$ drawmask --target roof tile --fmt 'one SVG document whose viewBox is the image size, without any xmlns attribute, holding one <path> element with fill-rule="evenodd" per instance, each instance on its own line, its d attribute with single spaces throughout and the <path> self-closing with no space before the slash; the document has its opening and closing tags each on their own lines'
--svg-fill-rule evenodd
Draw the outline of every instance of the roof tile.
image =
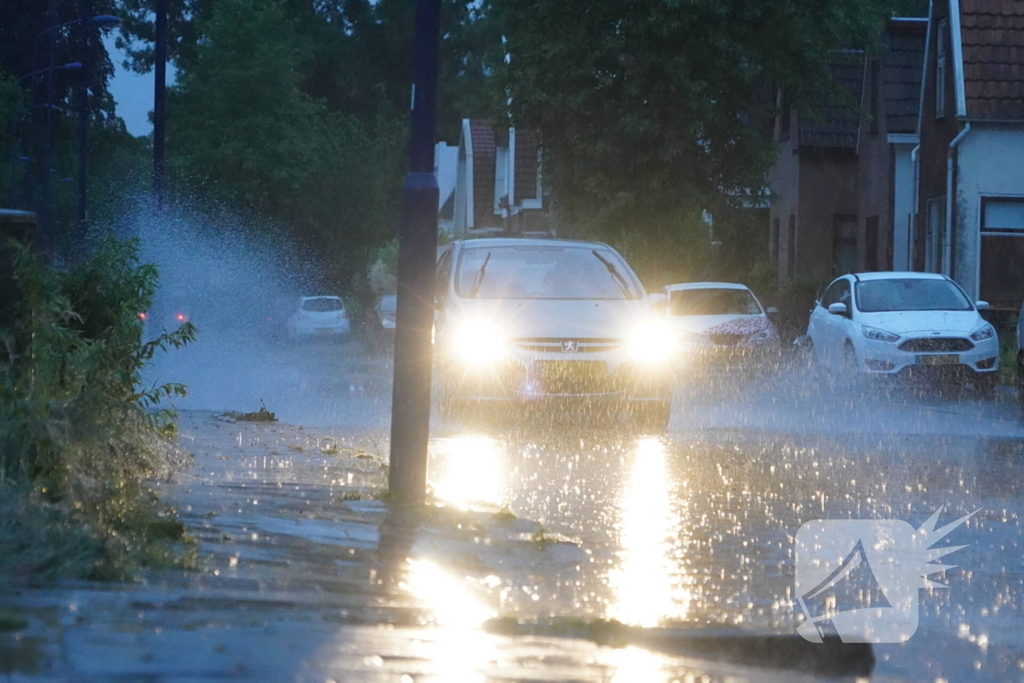
<svg viewBox="0 0 1024 683">
<path fill-rule="evenodd" d="M 1024 94 L 1020 82 L 1024 75 L 1024 3 L 1020 0 L 960 0 L 962 50 L 967 114 L 971 118 L 1024 119 Z"/>
</svg>

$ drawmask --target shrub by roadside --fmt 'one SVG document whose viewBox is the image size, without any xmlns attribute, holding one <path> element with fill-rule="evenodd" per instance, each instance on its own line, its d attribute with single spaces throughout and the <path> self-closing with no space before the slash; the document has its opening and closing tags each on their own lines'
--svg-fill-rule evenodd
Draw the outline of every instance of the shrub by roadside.
<svg viewBox="0 0 1024 683">
<path fill-rule="evenodd" d="M 196 330 L 189 324 L 144 343 L 139 312 L 148 310 L 158 280 L 155 266 L 139 264 L 137 243 L 108 240 L 89 258 L 66 272 L 40 262 L 26 247 L 14 246 L 13 272 L 16 295 L 0 327 L 0 572 L 35 577 L 124 578 L 140 567 L 191 564 L 193 551 L 173 511 L 163 508 L 145 484 L 147 478 L 167 475 L 172 467 L 169 437 L 174 431 L 174 415 L 161 404 L 165 398 L 186 393 L 181 384 L 141 387 L 141 371 L 156 352 L 192 342 Z"/>
</svg>

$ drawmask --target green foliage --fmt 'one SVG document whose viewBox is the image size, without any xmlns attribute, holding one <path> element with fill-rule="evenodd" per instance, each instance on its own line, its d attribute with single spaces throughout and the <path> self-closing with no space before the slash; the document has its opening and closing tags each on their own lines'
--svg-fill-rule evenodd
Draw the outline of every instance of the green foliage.
<svg viewBox="0 0 1024 683">
<path fill-rule="evenodd" d="M 139 264 L 136 243 L 108 240 L 87 260 L 66 272 L 41 264 L 26 247 L 14 249 L 16 297 L 0 330 L 0 559 L 0 566 L 38 573 L 100 577 L 119 576 L 138 563 L 167 562 L 178 557 L 166 532 L 170 523 L 142 482 L 145 478 L 167 472 L 167 445 L 160 437 L 173 432 L 173 412 L 162 407 L 167 397 L 185 394 L 185 387 L 176 384 L 142 387 L 141 370 L 157 351 L 190 343 L 195 337 L 191 324 L 143 344 L 138 313 L 148 309 L 158 280 L 155 267 Z"/>
<path fill-rule="evenodd" d="M 782 88 L 794 106 L 813 105 L 822 89 L 830 86 L 825 57 L 830 49 L 866 45 L 890 9 L 883 0 L 823 2 L 816 0 L 692 0 L 588 1 L 492 0 L 497 21 L 503 26 L 509 58 L 497 64 L 498 89 L 509 94 L 513 122 L 541 130 L 545 146 L 545 170 L 561 221 L 579 231 L 615 242 L 643 237 L 657 247 L 676 239 L 693 246 L 695 218 L 705 209 L 717 217 L 742 203 L 738 198 L 761 189 L 775 152 L 768 126 L 776 113 L 771 91 Z"/>
</svg>

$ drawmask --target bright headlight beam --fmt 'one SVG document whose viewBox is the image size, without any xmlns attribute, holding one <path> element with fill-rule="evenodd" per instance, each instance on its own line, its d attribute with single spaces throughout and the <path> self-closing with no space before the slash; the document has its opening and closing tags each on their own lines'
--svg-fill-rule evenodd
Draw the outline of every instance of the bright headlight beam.
<svg viewBox="0 0 1024 683">
<path fill-rule="evenodd" d="M 504 354 L 506 342 L 499 328 L 494 324 L 479 320 L 468 321 L 457 328 L 453 341 L 453 349 L 456 355 L 456 360 L 473 365 L 481 365 L 496 360 Z"/>
<path fill-rule="evenodd" d="M 633 360 L 647 363 L 662 363 L 670 360 L 676 348 L 675 338 L 671 329 L 665 322 L 654 320 L 647 320 L 636 326 L 630 333 L 627 349 L 630 356 Z"/>
</svg>

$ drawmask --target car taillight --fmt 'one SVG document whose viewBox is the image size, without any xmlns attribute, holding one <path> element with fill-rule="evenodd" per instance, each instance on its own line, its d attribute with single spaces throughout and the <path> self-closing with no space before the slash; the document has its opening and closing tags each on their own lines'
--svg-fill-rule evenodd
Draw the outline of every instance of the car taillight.
<svg viewBox="0 0 1024 683">
<path fill-rule="evenodd" d="M 175 316 L 175 320 L 179 323 L 183 323 L 187 322 L 189 318 L 186 314 L 182 313 L 177 313 Z"/>
<path fill-rule="evenodd" d="M 140 320 L 144 321 L 148 320 L 148 314 L 145 312 L 139 312 L 137 315 Z"/>
</svg>

